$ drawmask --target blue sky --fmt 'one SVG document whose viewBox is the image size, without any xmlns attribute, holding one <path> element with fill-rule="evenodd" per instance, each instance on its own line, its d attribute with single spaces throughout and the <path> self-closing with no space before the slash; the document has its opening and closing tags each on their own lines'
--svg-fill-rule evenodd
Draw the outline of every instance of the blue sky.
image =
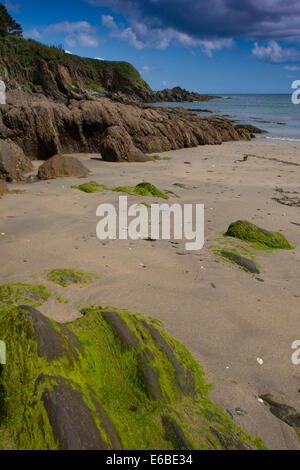
<svg viewBox="0 0 300 470">
<path fill-rule="evenodd" d="M 12 15 L 23 27 L 25 37 L 31 37 L 46 44 L 63 44 L 65 49 L 80 56 L 110 60 L 124 60 L 133 64 L 153 89 L 171 88 L 178 85 L 190 90 L 207 93 L 290 93 L 293 80 L 300 79 L 300 0 L 106 0 L 1 0 Z"/>
</svg>

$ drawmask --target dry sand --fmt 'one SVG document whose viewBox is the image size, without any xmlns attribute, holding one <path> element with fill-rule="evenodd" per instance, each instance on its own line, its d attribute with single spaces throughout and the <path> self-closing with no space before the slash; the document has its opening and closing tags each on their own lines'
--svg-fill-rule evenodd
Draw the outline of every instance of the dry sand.
<svg viewBox="0 0 300 470">
<path fill-rule="evenodd" d="M 69 304 L 59 304 L 52 299 L 41 308 L 42 312 L 58 321 L 69 321 L 79 316 L 80 307 L 92 304 L 109 305 L 141 312 L 159 318 L 166 329 L 189 349 L 207 373 L 207 380 L 214 385 L 212 396 L 219 405 L 233 414 L 235 422 L 253 435 L 259 435 L 267 446 L 274 449 L 300 449 L 300 442 L 292 429 L 272 415 L 266 407 L 258 401 L 259 394 L 269 393 L 300 410 L 300 367 L 291 364 L 292 342 L 300 338 L 300 225 L 300 208 L 285 206 L 273 200 L 276 188 L 299 192 L 300 167 L 270 160 L 251 157 L 245 162 L 234 162 L 250 154 L 300 163 L 300 146 L 256 140 L 252 142 L 228 143 L 218 146 L 206 146 L 161 154 L 162 160 L 141 164 L 117 164 L 100 161 L 98 155 L 80 155 L 79 157 L 93 174 L 87 180 L 61 179 L 29 185 L 10 185 L 10 189 L 16 189 L 23 192 L 6 196 L 0 202 L 0 238 L 1 262 L 0 283 L 17 282 L 40 282 L 50 286 L 46 279 L 47 270 L 55 268 L 73 268 L 95 273 L 102 277 L 83 289 L 72 287 L 66 290 L 53 284 L 50 289 L 71 300 Z M 171 198 L 170 202 L 205 203 L 206 245 L 202 250 L 179 255 L 184 249 L 184 241 L 175 247 L 168 241 L 110 241 L 102 244 L 96 237 L 96 207 L 103 202 L 117 202 L 120 194 L 106 191 L 96 194 L 85 194 L 69 186 L 93 180 L 110 186 L 134 185 L 144 180 L 153 183 L 159 188 L 174 190 L 182 199 Z M 230 223 L 239 219 L 246 219 L 267 229 L 281 231 L 296 248 L 291 251 L 280 251 L 272 253 L 258 252 L 257 261 L 262 268 L 259 278 L 221 260 L 208 248 L 219 234 L 225 231 Z M 142 202 L 152 203 L 152 199 L 129 196 L 129 203 Z M 235 408 L 242 408 L 247 414 L 241 416 L 236 413 Z M 175 188 L 174 183 L 184 184 L 191 189 Z M 263 365 L 258 365 L 257 358 L 263 358 Z"/>
</svg>

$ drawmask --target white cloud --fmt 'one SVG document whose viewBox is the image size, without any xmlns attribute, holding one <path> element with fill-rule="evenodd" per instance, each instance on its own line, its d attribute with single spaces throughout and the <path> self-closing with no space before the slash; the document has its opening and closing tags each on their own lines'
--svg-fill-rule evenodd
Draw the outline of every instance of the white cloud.
<svg viewBox="0 0 300 470">
<path fill-rule="evenodd" d="M 98 36 L 86 33 L 81 33 L 77 35 L 76 40 L 79 45 L 86 47 L 96 47 L 98 46 L 100 42 Z"/>
<path fill-rule="evenodd" d="M 110 37 L 118 39 L 127 42 L 136 49 L 141 49 L 149 47 L 164 50 L 173 42 L 188 48 L 191 47 L 200 47 L 203 53 L 212 58 L 214 51 L 218 51 L 224 48 L 232 48 L 235 44 L 233 39 L 222 39 L 202 40 L 196 39 L 189 35 L 172 28 L 168 28 L 164 29 L 159 27 L 149 27 L 144 23 L 136 21 L 132 21 L 132 27 L 123 27 L 122 25 L 118 25 L 112 15 L 102 15 L 102 26 L 108 28 Z"/>
<path fill-rule="evenodd" d="M 145 65 L 141 67 L 141 73 L 146 73 L 151 72 L 157 69 L 155 68 L 157 67 L 151 67 L 147 65 Z"/>
<path fill-rule="evenodd" d="M 64 33 L 86 32 L 91 32 L 95 29 L 86 21 L 75 22 L 63 21 L 63 22 L 55 24 L 49 25 L 45 30 L 45 34 Z"/>
<path fill-rule="evenodd" d="M 36 39 L 40 39 L 42 38 L 42 34 L 39 32 L 37 28 L 33 28 L 27 31 L 24 31 L 24 37 L 29 38 Z"/>
<path fill-rule="evenodd" d="M 110 30 L 110 37 L 120 39 L 131 44 L 134 48 L 138 49 L 142 49 L 144 46 L 142 42 L 138 40 L 136 34 L 131 27 L 126 28 L 122 28 L 118 26 L 111 15 L 102 15 L 102 25 Z"/>
<path fill-rule="evenodd" d="M 300 51 L 294 48 L 285 48 L 281 46 L 278 42 L 272 40 L 267 42 L 267 46 L 260 46 L 256 41 L 252 50 L 252 55 L 260 60 L 271 63 L 279 64 L 289 62 L 300 62 Z"/>
<path fill-rule="evenodd" d="M 215 51 L 219 51 L 225 48 L 232 49 L 235 47 L 235 42 L 230 38 L 226 39 L 208 40 L 199 41 L 199 45 L 201 48 L 204 54 L 205 54 L 209 57 L 212 57 Z"/>
<path fill-rule="evenodd" d="M 67 54 L 73 55 L 73 53 L 71 51 L 67 50 L 63 51 Z"/>
<path fill-rule="evenodd" d="M 105 61 L 105 59 L 100 57 L 95 57 L 95 60 L 104 61 Z"/>
<path fill-rule="evenodd" d="M 141 33 L 135 28 L 135 23 L 145 23 L 155 36 L 158 27 L 163 31 L 176 30 L 191 37 L 195 40 L 210 40 L 232 38 L 244 38 L 257 41 L 272 40 L 280 41 L 285 40 L 300 41 L 300 32 L 299 28 L 300 16 L 300 0 L 190 0 L 84 0 L 89 3 L 103 7 L 106 6 L 116 13 L 124 16 L 133 30 L 137 35 L 138 39 L 142 38 Z"/>
<path fill-rule="evenodd" d="M 295 65 L 291 66 L 287 65 L 288 66 L 284 66 L 284 69 L 290 71 L 296 71 L 300 70 L 300 66 L 293 66 Z"/>
<path fill-rule="evenodd" d="M 77 46 L 88 47 L 96 47 L 100 44 L 100 39 L 98 35 L 98 29 L 86 21 L 72 22 L 67 21 L 63 21 L 63 22 L 55 24 L 50 25 L 43 30 L 38 30 L 38 28 L 33 28 L 25 32 L 24 31 L 24 36 L 36 39 L 41 39 L 45 36 L 59 34 L 66 34 L 64 41 L 68 46 L 73 48 Z"/>
</svg>

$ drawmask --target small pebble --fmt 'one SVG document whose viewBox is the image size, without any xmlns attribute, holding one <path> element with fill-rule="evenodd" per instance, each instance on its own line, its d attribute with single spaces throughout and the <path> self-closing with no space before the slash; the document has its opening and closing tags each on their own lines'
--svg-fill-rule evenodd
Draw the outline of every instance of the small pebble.
<svg viewBox="0 0 300 470">
<path fill-rule="evenodd" d="M 235 411 L 237 415 L 241 416 L 245 416 L 247 413 L 246 411 L 241 408 L 236 408 Z"/>
</svg>

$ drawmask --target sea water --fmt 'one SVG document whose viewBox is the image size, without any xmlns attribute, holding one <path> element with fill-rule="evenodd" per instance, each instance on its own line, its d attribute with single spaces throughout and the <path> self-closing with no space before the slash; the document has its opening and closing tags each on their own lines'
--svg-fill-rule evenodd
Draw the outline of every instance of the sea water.
<svg viewBox="0 0 300 470">
<path fill-rule="evenodd" d="M 244 124 L 251 124 L 269 132 L 263 137 L 270 140 L 290 141 L 300 144 L 300 105 L 292 104 L 292 94 L 235 94 L 231 95 L 217 95 L 221 98 L 205 102 L 169 103 L 156 103 L 161 106 L 176 107 L 180 106 L 197 111 L 197 109 L 206 109 L 214 111 L 214 114 L 219 114 L 230 118 Z M 210 113 L 200 112 L 200 116 L 213 115 Z"/>
</svg>

